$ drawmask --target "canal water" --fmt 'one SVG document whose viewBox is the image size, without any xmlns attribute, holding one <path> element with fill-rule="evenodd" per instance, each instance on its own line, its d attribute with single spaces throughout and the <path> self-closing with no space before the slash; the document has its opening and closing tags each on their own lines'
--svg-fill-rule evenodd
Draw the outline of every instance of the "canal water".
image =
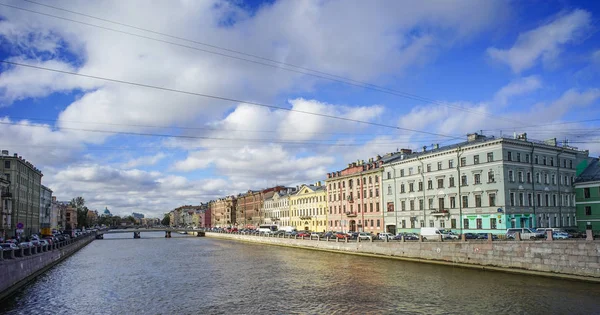
<svg viewBox="0 0 600 315">
<path fill-rule="evenodd" d="M 315 251 L 245 243 L 226 240 L 175 235 L 169 239 L 164 239 L 164 233 L 142 233 L 142 239 L 134 239 L 128 234 L 107 234 L 104 240 L 96 240 L 25 287 L 0 305 L 0 314 L 512 314 L 600 314 L 600 285 L 589 283 L 466 269 Z"/>
</svg>

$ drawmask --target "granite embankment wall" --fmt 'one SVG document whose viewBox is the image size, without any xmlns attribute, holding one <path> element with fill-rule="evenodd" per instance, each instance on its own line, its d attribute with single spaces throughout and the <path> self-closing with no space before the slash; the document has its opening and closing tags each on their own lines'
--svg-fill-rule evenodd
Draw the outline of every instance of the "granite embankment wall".
<svg viewBox="0 0 600 315">
<path fill-rule="evenodd" d="M 372 255 L 414 261 L 442 264 L 463 267 L 532 274 L 555 277 L 585 280 L 600 282 L 600 241 L 571 240 L 549 241 L 544 240 L 528 241 L 453 241 L 409 241 L 405 242 L 397 241 L 358 241 L 317 240 L 270 237 L 207 232 L 205 236 L 258 243 L 338 252 L 362 255 Z"/>
<path fill-rule="evenodd" d="M 0 252 L 3 255 L 0 261 L 0 300 L 5 298 L 24 285 L 74 253 L 92 241 L 96 238 L 92 235 L 50 246 L 43 248 L 38 246 L 35 250 L 31 249 L 25 249 L 10 251 Z"/>
</svg>

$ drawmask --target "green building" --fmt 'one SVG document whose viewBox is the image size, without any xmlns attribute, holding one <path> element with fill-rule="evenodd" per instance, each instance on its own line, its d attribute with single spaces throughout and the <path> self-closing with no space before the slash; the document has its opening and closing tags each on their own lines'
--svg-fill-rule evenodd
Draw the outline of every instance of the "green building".
<svg viewBox="0 0 600 315">
<path fill-rule="evenodd" d="M 596 231 L 600 231 L 600 163 L 599 159 L 592 159 L 584 170 L 576 179 L 574 184 L 576 195 L 576 207 L 577 225 L 579 230 L 582 231 L 589 229 Z"/>
</svg>

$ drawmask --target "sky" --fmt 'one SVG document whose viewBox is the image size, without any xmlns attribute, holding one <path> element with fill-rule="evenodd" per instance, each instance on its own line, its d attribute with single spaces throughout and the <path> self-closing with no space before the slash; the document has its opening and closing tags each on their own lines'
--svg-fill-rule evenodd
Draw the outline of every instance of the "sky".
<svg viewBox="0 0 600 315">
<path fill-rule="evenodd" d="M 350 163 L 407 148 L 418 150 L 465 141 L 467 134 L 475 132 L 498 137 L 527 132 L 529 139 L 558 139 L 598 157 L 600 153 L 600 5 L 598 1 L 367 1 L 352 0 L 200 1 L 48 1 L 0 0 L 0 148 L 21 155 L 43 171 L 43 182 L 60 201 L 82 196 L 91 210 L 109 208 L 113 214 L 128 215 L 135 211 L 155 218 L 181 205 L 196 204 L 232 194 L 279 185 L 296 186 L 325 180 L 327 172 L 341 170 Z"/>
</svg>

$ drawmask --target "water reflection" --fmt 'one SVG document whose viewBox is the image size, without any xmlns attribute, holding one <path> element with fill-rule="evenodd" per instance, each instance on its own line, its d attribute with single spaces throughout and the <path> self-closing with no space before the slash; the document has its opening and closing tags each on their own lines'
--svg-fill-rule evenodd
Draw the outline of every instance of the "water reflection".
<svg viewBox="0 0 600 315">
<path fill-rule="evenodd" d="M 380 314 L 392 313 L 415 314 L 591 314 L 599 313 L 600 286 L 594 284 L 465 269 L 314 251 L 236 242 L 232 241 L 174 235 L 172 239 L 165 239 L 163 233 L 142 233 L 142 239 L 134 239 L 128 234 L 106 235 L 106 239 L 95 241 L 44 275 L 2 304 L 0 312 L 10 314 L 70 314 L 75 313 L 98 314 Z"/>
</svg>

